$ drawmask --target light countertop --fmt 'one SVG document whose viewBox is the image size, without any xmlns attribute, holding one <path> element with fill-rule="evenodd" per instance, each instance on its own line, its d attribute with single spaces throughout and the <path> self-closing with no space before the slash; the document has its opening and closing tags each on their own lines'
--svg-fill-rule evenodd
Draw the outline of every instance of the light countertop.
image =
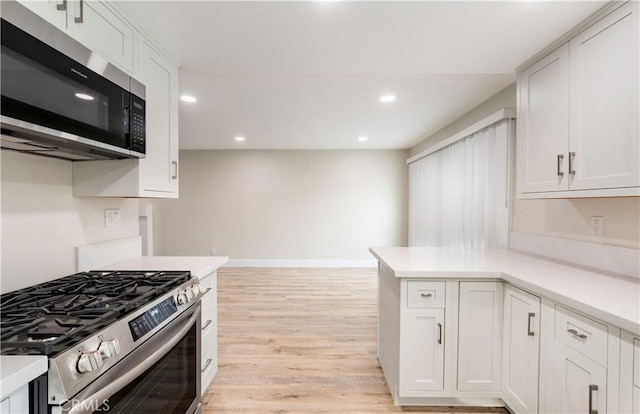
<svg viewBox="0 0 640 414">
<path fill-rule="evenodd" d="M 0 357 L 0 399 L 3 399 L 18 389 L 27 384 L 34 379 L 47 372 L 48 368 L 48 361 L 46 356 L 6 356 L 4 355 Z"/>
<path fill-rule="evenodd" d="M 143 256 L 120 262 L 103 267 L 101 270 L 161 270 L 168 271 L 189 270 L 194 277 L 203 278 L 228 262 L 229 258 L 225 256 Z"/>
<path fill-rule="evenodd" d="M 632 277 L 618 275 L 580 267 L 532 256 L 507 249 L 460 250 L 440 248 L 391 247 L 371 247 L 370 251 L 377 259 L 391 269 L 397 278 L 413 278 L 502 279 L 533 293 L 559 302 L 616 326 L 635 333 L 640 333 L 640 280 Z"/>
</svg>

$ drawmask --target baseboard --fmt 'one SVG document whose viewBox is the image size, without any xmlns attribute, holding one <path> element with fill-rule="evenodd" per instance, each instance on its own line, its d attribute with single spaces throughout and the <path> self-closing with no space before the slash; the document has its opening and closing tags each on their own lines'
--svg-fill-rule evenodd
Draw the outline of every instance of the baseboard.
<svg viewBox="0 0 640 414">
<path fill-rule="evenodd" d="M 231 260 L 222 267 L 259 267 L 276 268 L 280 267 L 287 268 L 373 268 L 377 267 L 377 260 Z"/>
<path fill-rule="evenodd" d="M 560 238 L 523 232 L 510 232 L 509 247 L 512 249 L 543 256 L 580 265 L 594 268 L 606 271 L 640 278 L 640 250 L 631 248 L 621 247 Z"/>
</svg>

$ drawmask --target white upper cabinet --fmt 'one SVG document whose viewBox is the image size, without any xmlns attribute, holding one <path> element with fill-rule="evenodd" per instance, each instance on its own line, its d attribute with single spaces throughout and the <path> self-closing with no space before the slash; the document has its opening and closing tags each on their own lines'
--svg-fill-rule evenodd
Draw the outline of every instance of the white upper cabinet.
<svg viewBox="0 0 640 414">
<path fill-rule="evenodd" d="M 638 11 L 637 2 L 629 2 L 584 31 L 570 41 L 570 100 L 571 104 L 570 149 L 572 170 L 576 172 L 571 175 L 571 189 L 582 190 L 603 188 L 636 187 L 640 185 L 639 118 L 639 73 Z"/>
<path fill-rule="evenodd" d="M 67 22 L 67 31 L 69 35 L 90 49 L 99 53 L 128 73 L 133 73 L 133 59 L 134 29 L 110 7 L 101 1 L 92 1 L 82 0 L 73 2 L 67 1 L 70 13 Z"/>
<path fill-rule="evenodd" d="M 638 3 L 631 1 L 619 7 L 571 38 L 567 43 L 519 73 L 518 78 L 518 136 L 517 149 L 518 195 L 523 198 L 625 196 L 640 195 L 639 104 L 640 87 L 638 78 L 640 46 L 639 42 Z"/>
<path fill-rule="evenodd" d="M 66 30 L 67 24 L 67 12 L 70 2 L 62 0 L 40 0 L 36 1 L 26 0 L 16 0 L 21 4 L 45 20 L 61 30 Z"/>
<path fill-rule="evenodd" d="M 568 190 L 567 156 L 569 133 L 569 45 L 565 44 L 555 51 L 521 73 L 519 77 L 518 132 L 518 164 L 520 168 L 519 181 L 521 191 L 526 192 L 555 191 Z"/>
<path fill-rule="evenodd" d="M 178 198 L 178 68 L 158 51 L 145 36 L 140 35 L 138 62 L 133 76 L 146 86 L 146 157 L 142 159 L 78 162 L 73 164 L 74 184 L 74 196 L 132 197 Z"/>
<path fill-rule="evenodd" d="M 169 61 L 161 55 L 147 39 L 141 36 L 140 43 L 139 70 L 136 77 L 147 86 L 146 99 L 147 123 L 146 136 L 146 158 L 140 160 L 140 185 L 141 195 L 150 196 L 164 194 L 177 197 L 178 189 L 178 69 Z"/>
<path fill-rule="evenodd" d="M 130 74 L 133 72 L 133 60 L 134 28 L 106 3 L 96 0 L 89 1 L 85 0 L 35 1 L 20 0 L 20 3 L 88 48 L 97 53 Z"/>
</svg>

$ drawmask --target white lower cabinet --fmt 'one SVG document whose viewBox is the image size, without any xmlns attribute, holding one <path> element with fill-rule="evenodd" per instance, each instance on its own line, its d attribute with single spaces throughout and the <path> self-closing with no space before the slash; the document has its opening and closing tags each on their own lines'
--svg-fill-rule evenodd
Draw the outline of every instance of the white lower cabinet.
<svg viewBox="0 0 640 414">
<path fill-rule="evenodd" d="M 441 280 L 396 278 L 389 268 L 380 263 L 379 273 L 378 356 L 395 405 L 461 405 L 508 406 L 512 413 L 586 413 L 590 414 L 623 413 L 640 414 L 640 336 L 620 329 L 543 297 L 539 297 L 502 281 Z"/>
<path fill-rule="evenodd" d="M 442 391 L 444 383 L 444 351 L 445 347 L 443 335 L 444 323 L 444 309 L 405 309 L 402 316 L 401 328 L 399 396 L 416 396 L 415 392 L 426 391 Z"/>
<path fill-rule="evenodd" d="M 457 389 L 461 391 L 499 391 L 501 387 L 503 296 L 503 282 L 484 281 L 482 282 L 460 282 L 459 289 L 459 301 L 458 366 Z"/>
<path fill-rule="evenodd" d="M 506 285 L 504 291 L 504 322 L 502 376 L 502 389 L 505 401 L 513 411 L 520 413 L 538 413 L 538 385 L 540 342 L 540 321 L 541 299 L 537 297 L 510 285 Z"/>
<path fill-rule="evenodd" d="M 554 352 L 554 391 L 552 399 L 552 413 L 598 413 L 602 414 L 607 412 L 607 369 L 560 342 L 556 340 Z"/>
<path fill-rule="evenodd" d="M 640 414 L 640 335 L 631 333 L 626 331 L 622 331 L 621 336 L 620 375 L 620 403 L 619 407 L 621 413 L 627 413 Z"/>
<path fill-rule="evenodd" d="M 12 393 L 1 401 L 0 402 L 0 414 L 30 414 L 29 403 L 29 385 L 25 385 Z"/>
<path fill-rule="evenodd" d="M 201 305 L 201 393 L 203 395 L 215 376 L 218 368 L 217 351 L 217 273 L 214 272 L 200 279 L 200 284 L 203 294 Z"/>
</svg>

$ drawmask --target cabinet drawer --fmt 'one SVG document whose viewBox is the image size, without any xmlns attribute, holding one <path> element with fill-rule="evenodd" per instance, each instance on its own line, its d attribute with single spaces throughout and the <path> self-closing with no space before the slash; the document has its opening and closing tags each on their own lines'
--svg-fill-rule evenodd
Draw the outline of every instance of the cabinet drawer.
<svg viewBox="0 0 640 414">
<path fill-rule="evenodd" d="M 200 278 L 200 286 L 202 293 L 203 291 L 203 296 L 202 300 L 206 300 L 207 298 L 215 296 L 215 292 L 217 284 L 217 279 L 216 281 L 217 276 L 216 271 L 204 277 Z"/>
<path fill-rule="evenodd" d="M 216 340 L 217 338 L 214 331 L 212 331 L 200 337 L 202 346 L 201 351 L 201 393 L 204 394 L 207 388 L 213 379 L 217 371 L 217 345 Z"/>
<path fill-rule="evenodd" d="M 419 281 L 407 281 L 407 306 L 410 308 L 445 308 L 445 282 Z"/>
<path fill-rule="evenodd" d="M 607 367 L 607 357 L 608 327 L 602 324 L 587 318 L 560 306 L 556 305 L 555 310 L 555 335 L 556 339 L 573 349 L 603 366 Z"/>
<path fill-rule="evenodd" d="M 201 323 L 202 335 L 206 335 L 212 328 L 216 322 L 216 302 L 214 297 L 203 300 L 201 304 Z"/>
</svg>

